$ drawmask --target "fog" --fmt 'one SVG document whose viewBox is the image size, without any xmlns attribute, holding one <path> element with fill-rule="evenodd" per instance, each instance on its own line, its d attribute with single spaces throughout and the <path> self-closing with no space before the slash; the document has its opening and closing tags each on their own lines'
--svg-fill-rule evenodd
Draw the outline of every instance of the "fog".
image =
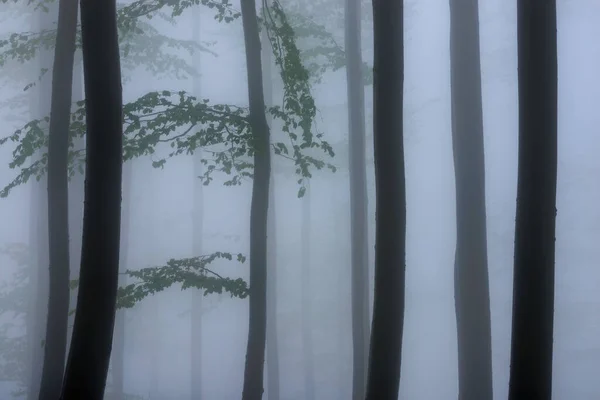
<svg viewBox="0 0 600 400">
<path fill-rule="evenodd" d="M 304 198 L 297 197 L 300 186 L 293 161 L 273 155 L 274 192 L 270 206 L 275 216 L 276 297 L 267 300 L 276 304 L 281 400 L 308 400 L 305 376 L 308 362 L 312 363 L 316 400 L 352 399 L 352 364 L 350 250 L 350 218 L 346 76 L 344 67 L 326 73 L 311 87 L 317 108 L 316 126 L 336 153 L 332 159 L 322 152 L 316 154 L 337 168 L 314 171 Z M 451 128 L 449 22 L 448 1 L 437 0 L 405 1 L 405 90 L 404 121 L 407 192 L 406 295 L 400 399 L 427 400 L 456 398 L 458 390 L 456 319 L 454 304 L 454 262 L 456 238 L 456 210 Z M 600 3 L 596 0 L 558 0 L 559 126 L 553 398 L 559 400 L 591 400 L 600 398 L 600 272 L 597 265 L 600 259 L 600 157 L 600 111 L 600 48 L 595 43 L 600 34 Z M 203 398 L 214 400 L 241 398 L 248 331 L 248 298 L 234 298 L 226 291 L 201 297 L 201 332 L 192 337 L 193 289 L 177 284 L 145 298 L 125 310 L 124 392 L 141 399 L 190 400 L 192 381 L 201 381 Z M 193 157 L 187 154 L 168 157 L 173 150 L 169 143 L 159 143 L 154 154 L 133 158 L 130 185 L 122 200 L 129 202 L 127 249 L 121 250 L 123 271 L 163 265 L 169 260 L 223 252 L 233 253 L 233 260 L 217 259 L 207 267 L 224 277 L 249 279 L 248 261 L 237 263 L 235 254 L 249 255 L 251 179 L 243 178 L 241 185 L 223 185 L 232 177 L 216 171 L 211 182 L 202 188 L 202 254 L 195 254 L 193 236 L 196 179 Z M 495 399 L 507 399 L 510 367 L 513 257 L 517 179 L 518 126 L 516 1 L 481 0 L 479 13 L 485 148 L 489 283 L 491 298 L 493 385 Z M 176 61 L 158 74 L 145 61 L 160 58 L 148 44 L 145 57 L 131 55 L 135 68 L 126 68 L 127 56 L 123 57 L 123 103 L 129 103 L 151 91 L 186 91 L 214 103 L 248 107 L 247 77 L 241 21 L 216 22 L 214 9 L 202 6 L 188 8 L 170 22 L 159 17 L 144 21 L 174 40 L 193 41 L 194 24 L 199 23 L 203 52 L 192 52 L 162 44 L 160 50 Z M 25 301 L 33 296 L 22 282 L 18 287 L 19 272 L 32 263 L 30 244 L 39 229 L 32 217 L 36 202 L 44 205 L 45 183 L 32 178 L 0 199 L 0 363 L 1 399 L 9 399 L 28 382 L 26 365 L 31 361 L 23 343 L 14 340 L 26 335 Z M 23 87 L 38 80 L 40 65 L 36 58 L 20 62 L 8 60 L 9 42 L 0 42 L 0 137 L 8 137 L 36 116 L 31 104 L 50 100 L 50 72 L 24 93 Z M 373 159 L 372 84 L 365 85 L 370 297 L 372 303 L 375 213 L 375 189 Z M 342 47 L 344 42 L 343 2 L 326 0 L 311 8 L 309 0 L 297 0 L 292 4 L 329 31 Z M 1 4 L 0 40 L 38 28 L 29 5 Z M 0 145 L 0 186 L 7 186 L 22 169 L 9 167 L 18 143 L 10 140 Z M 362 51 L 364 61 L 372 67 L 373 51 L 371 3 L 363 0 Z M 271 76 L 274 105 L 282 101 L 282 82 L 274 65 Z M 192 376 L 191 359 L 196 347 L 201 348 L 201 376 Z M 310 329 L 311 349 L 303 339 L 303 329 Z M 74 77 L 82 80 L 82 66 L 77 64 Z M 78 211 L 83 204 L 71 201 L 69 206 Z M 151 164 L 166 157 L 163 168 Z M 303 243 L 303 223 L 309 242 Z M 80 265 L 75 252 L 71 265 Z M 302 50 L 312 43 L 299 41 Z M 82 233 L 71 230 L 71 240 Z M 273 124 L 272 136 L 281 134 Z"/>
</svg>

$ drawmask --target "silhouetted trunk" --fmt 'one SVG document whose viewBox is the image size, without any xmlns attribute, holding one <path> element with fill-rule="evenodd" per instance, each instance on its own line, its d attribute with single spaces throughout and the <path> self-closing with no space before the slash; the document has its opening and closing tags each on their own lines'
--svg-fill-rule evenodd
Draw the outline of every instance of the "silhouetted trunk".
<svg viewBox="0 0 600 400">
<path fill-rule="evenodd" d="M 376 202 L 375 266 L 374 305 L 366 400 L 394 400 L 398 398 L 401 364 L 405 292 L 406 206 L 403 130 L 403 84 L 404 76 L 403 13 L 403 1 L 391 0 L 373 0 L 374 46 L 374 84 L 373 91 L 374 113 L 374 151 Z"/>
<path fill-rule="evenodd" d="M 131 212 L 132 188 L 133 160 L 123 162 L 122 179 L 122 198 L 121 221 L 119 276 L 118 283 L 120 287 L 127 285 L 127 275 L 124 273 L 128 265 Z M 117 400 L 123 399 L 124 393 L 124 363 L 125 341 L 125 325 L 126 309 L 122 308 L 116 311 L 111 365 L 112 389 L 111 391 L 112 399 Z"/>
<path fill-rule="evenodd" d="M 366 181 L 364 85 L 362 73 L 360 0 L 345 0 L 345 43 L 347 86 L 349 144 L 350 216 L 351 247 L 351 291 L 353 358 L 353 374 L 352 395 L 354 400 L 364 399 L 366 387 L 366 377 L 369 331 L 369 283 L 368 262 L 367 185 Z"/>
<path fill-rule="evenodd" d="M 202 308 L 203 293 L 201 290 L 192 288 L 191 327 L 191 400 L 198 400 L 202 399 Z M 203 195 L 203 184 L 200 178 L 203 174 L 202 159 L 202 152 L 193 155 L 193 201 L 192 244 L 193 256 L 201 256 L 203 251 L 203 210 L 204 206 Z M 193 27 L 193 41 L 200 44 L 200 22 L 201 14 L 199 5 L 196 9 Z M 193 78 L 193 95 L 200 99 L 201 91 L 201 78 L 199 74 Z M 198 53 L 193 55 L 193 63 L 196 73 L 200 74 L 200 54 Z"/>
<path fill-rule="evenodd" d="M 122 167 L 122 93 L 116 17 L 116 1 L 95 2 L 84 0 L 81 4 L 81 15 L 87 126 L 86 149 L 86 178 L 80 282 L 73 333 L 62 394 L 62 400 L 101 400 L 104 394 L 111 352 L 115 314 L 119 267 Z"/>
<path fill-rule="evenodd" d="M 454 273 L 455 303 L 457 329 L 458 353 L 459 400 L 489 400 L 493 399 L 490 300 L 487 258 L 484 142 L 483 127 L 479 39 L 478 0 L 450 0 L 450 33 L 452 133 L 456 190 L 456 247 Z"/>
<path fill-rule="evenodd" d="M 52 90 L 48 148 L 48 220 L 49 254 L 49 292 L 43 364 L 39 400 L 56 400 L 60 395 L 65 365 L 67 338 L 70 290 L 68 194 L 68 161 L 71 102 L 78 4 L 76 0 L 60 0 L 57 29 L 57 36 L 52 78 Z"/>
<path fill-rule="evenodd" d="M 267 240 L 267 317 L 266 340 L 267 395 L 269 400 L 279 400 L 280 396 L 279 358 L 277 324 L 277 253 L 275 195 L 275 173 L 273 172 L 270 177 Z M 269 41 L 266 30 L 263 25 L 262 36 L 262 48 L 263 82 L 265 104 L 268 108 L 273 105 L 272 68 L 272 47 Z M 272 120 L 267 116 L 270 129 L 272 125 Z"/>
<path fill-rule="evenodd" d="M 532 2 L 517 1 L 518 42 L 519 116 L 519 157 L 515 239 L 511 363 L 509 393 L 509 400 L 550 400 L 552 391 L 553 325 L 554 303 L 556 195 L 557 175 L 557 63 L 556 0 Z"/>
<path fill-rule="evenodd" d="M 249 308 L 249 327 L 242 400 L 257 400 L 262 399 L 266 332 L 267 234 L 267 225 L 270 171 L 270 132 L 265 113 L 261 61 L 261 48 L 255 2 L 254 0 L 243 0 L 241 4 L 242 17 L 245 45 L 250 116 L 249 117 L 252 134 L 252 145 L 254 152 L 254 170 L 250 219 L 250 285 Z"/>
<path fill-rule="evenodd" d="M 315 400 L 314 352 L 312 336 L 310 282 L 311 254 L 311 246 L 310 242 L 311 234 L 311 219 L 310 188 L 307 188 L 302 199 L 301 228 L 301 315 L 302 330 L 301 332 L 302 342 L 302 348 L 304 360 L 304 378 L 305 400 Z"/>
</svg>

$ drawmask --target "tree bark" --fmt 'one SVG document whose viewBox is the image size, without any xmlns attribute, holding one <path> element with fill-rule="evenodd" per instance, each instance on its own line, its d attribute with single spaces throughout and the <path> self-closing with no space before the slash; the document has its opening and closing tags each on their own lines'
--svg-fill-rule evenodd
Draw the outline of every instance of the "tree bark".
<svg viewBox="0 0 600 400">
<path fill-rule="evenodd" d="M 257 400 L 262 399 L 266 333 L 267 233 L 267 224 L 271 162 L 270 155 L 270 132 L 265 113 L 265 106 L 262 77 L 261 48 L 255 2 L 254 0 L 242 0 L 241 6 L 246 58 L 250 117 L 250 124 L 253 136 L 254 164 L 254 174 L 250 218 L 250 287 L 249 310 L 249 328 L 242 400 Z"/>
<path fill-rule="evenodd" d="M 366 376 L 369 333 L 369 288 L 368 255 L 367 192 L 365 150 L 365 128 L 364 83 L 362 72 L 360 0 L 345 0 L 345 43 L 348 111 L 349 150 L 351 258 L 351 286 L 353 361 L 353 400 L 364 399 L 366 387 Z"/>
<path fill-rule="evenodd" d="M 556 198 L 557 172 L 557 61 L 556 0 L 548 0 L 535 2 L 521 0 L 517 2 L 518 40 L 519 118 L 519 156 L 515 237 L 511 363 L 509 393 L 509 400 L 550 400 L 552 391 L 553 324 L 554 304 Z"/>
<path fill-rule="evenodd" d="M 403 81 L 404 77 L 403 32 L 403 2 L 394 0 L 373 0 L 374 44 L 374 84 L 373 88 L 374 110 L 374 153 L 376 197 L 375 272 L 374 306 L 366 400 L 396 400 L 398 396 L 401 367 L 401 355 L 404 318 L 405 284 L 406 207 L 403 131 Z"/>
<path fill-rule="evenodd" d="M 70 288 L 68 194 L 68 161 L 71 102 L 78 6 L 77 0 L 60 0 L 59 6 L 56 43 L 52 79 L 52 89 L 48 152 L 48 221 L 49 255 L 49 292 L 43 364 L 39 400 L 55 400 L 60 396 L 66 357 Z"/>
<path fill-rule="evenodd" d="M 489 400 L 493 399 L 490 301 L 487 248 L 484 144 L 479 39 L 478 0 L 450 0 L 450 35 L 452 134 L 456 191 L 456 247 L 454 273 L 455 303 L 458 349 L 459 400 Z"/>
<path fill-rule="evenodd" d="M 191 400 L 199 400 L 203 398 L 202 392 L 202 318 L 203 294 L 201 290 L 197 289 L 192 289 L 191 334 L 192 341 L 191 362 Z M 193 155 L 193 212 L 192 243 L 194 256 L 201 256 L 203 249 L 203 210 L 204 206 L 203 193 L 203 184 L 200 178 L 203 172 L 201 160 L 201 152 Z M 193 39 L 196 43 L 200 43 L 200 7 L 197 7 L 193 28 Z M 193 82 L 193 88 L 194 96 L 199 98 L 201 90 L 201 83 L 200 76 L 195 76 Z M 195 53 L 193 62 L 195 71 L 200 75 L 200 55 Z"/>
<path fill-rule="evenodd" d="M 273 171 L 270 178 L 267 238 L 267 315 L 266 340 L 267 395 L 269 400 L 279 400 L 280 396 L 280 385 L 277 312 L 277 238 L 276 240 L 277 225 L 275 199 L 275 175 Z M 264 92 L 265 104 L 268 107 L 273 105 L 272 68 L 272 48 L 267 35 L 266 29 L 263 27 L 262 34 L 263 88 Z M 272 125 L 272 119 L 267 117 L 270 129 Z"/>
<path fill-rule="evenodd" d="M 301 239 L 301 299 L 302 343 L 304 362 L 304 378 L 305 400 L 315 400 L 314 353 L 312 335 L 311 301 L 310 290 L 311 246 L 310 240 L 311 236 L 311 221 L 310 186 L 303 195 L 302 202 Z"/>
<path fill-rule="evenodd" d="M 87 126 L 86 149 L 86 178 L 80 282 L 72 340 L 62 393 L 62 400 L 103 400 L 110 357 L 114 326 L 119 268 L 122 167 L 122 93 L 116 15 L 116 1 L 97 2 L 88 0 L 81 0 L 81 15 Z"/>
</svg>

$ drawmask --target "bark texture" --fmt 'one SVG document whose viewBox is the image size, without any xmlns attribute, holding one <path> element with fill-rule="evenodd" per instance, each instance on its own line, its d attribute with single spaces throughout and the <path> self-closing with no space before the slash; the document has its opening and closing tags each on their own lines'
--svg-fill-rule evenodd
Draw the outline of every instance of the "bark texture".
<svg viewBox="0 0 600 400">
<path fill-rule="evenodd" d="M 86 149 L 86 178 L 80 282 L 73 333 L 61 400 L 103 400 L 111 352 L 115 318 L 119 265 L 122 169 L 122 93 L 116 15 L 116 0 L 101 1 L 81 0 L 81 15 L 87 126 Z"/>
<path fill-rule="evenodd" d="M 451 99 L 452 119 L 452 135 L 456 192 L 456 247 L 454 273 L 455 305 L 456 314 L 458 349 L 459 400 L 489 400 L 493 399 L 490 301 L 487 248 L 484 145 L 479 33 L 478 0 L 450 0 Z"/>
<path fill-rule="evenodd" d="M 557 163 L 557 57 L 556 0 L 529 1 L 519 0 L 517 4 L 518 38 L 519 140 L 517 201 L 515 235 L 511 364 L 509 387 L 509 400 L 550 400 L 552 391 L 553 324 L 554 312 L 555 246 Z"/>
<path fill-rule="evenodd" d="M 403 134 L 403 81 L 404 77 L 403 14 L 403 2 L 395 0 L 373 0 L 374 40 L 374 153 L 376 192 L 376 211 L 374 304 L 366 400 L 397 400 L 399 389 L 405 298 L 406 203 Z"/>
</svg>

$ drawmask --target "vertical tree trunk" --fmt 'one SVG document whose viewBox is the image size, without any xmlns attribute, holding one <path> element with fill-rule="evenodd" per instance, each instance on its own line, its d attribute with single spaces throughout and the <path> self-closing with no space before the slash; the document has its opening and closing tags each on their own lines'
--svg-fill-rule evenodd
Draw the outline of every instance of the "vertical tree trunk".
<svg viewBox="0 0 600 400">
<path fill-rule="evenodd" d="M 452 134 L 456 191 L 456 222 L 457 236 L 454 271 L 455 301 L 458 350 L 459 400 L 489 400 L 493 399 L 490 300 L 487 257 L 485 186 L 485 168 L 479 39 L 478 0 L 450 0 L 450 31 Z"/>
<path fill-rule="evenodd" d="M 254 151 L 254 174 L 250 218 L 250 287 L 249 310 L 249 328 L 242 400 L 257 400 L 262 399 L 266 332 L 267 234 L 267 225 L 271 161 L 270 152 L 270 132 L 265 113 L 265 105 L 263 89 L 261 59 L 261 49 L 255 0 L 242 0 L 241 5 L 246 57 L 250 120 L 253 138 L 252 142 Z"/>
<path fill-rule="evenodd" d="M 515 239 L 511 363 L 509 393 L 509 400 L 550 400 L 552 392 L 552 379 L 555 249 L 556 198 L 557 173 L 557 61 L 556 0 L 548 0 L 535 2 L 520 0 L 517 4 L 518 39 L 519 117 L 519 157 Z"/>
<path fill-rule="evenodd" d="M 43 364 L 39 400 L 56 400 L 60 395 L 65 365 L 69 307 L 70 285 L 68 210 L 68 159 L 71 101 L 78 5 L 77 0 L 60 0 L 59 7 L 55 53 L 52 78 L 52 90 L 48 153 L 48 224 L 49 246 L 49 294 Z"/>
<path fill-rule="evenodd" d="M 122 167 L 122 91 L 116 17 L 116 1 L 97 2 L 81 0 L 81 15 L 87 126 L 86 149 L 86 178 L 80 282 L 73 333 L 62 394 L 62 400 L 101 400 L 104 396 L 113 336 L 119 268 Z"/>
<path fill-rule="evenodd" d="M 315 400 L 314 355 L 312 336 L 311 300 L 310 291 L 311 246 L 310 242 L 311 234 L 311 219 L 310 188 L 307 188 L 302 199 L 301 242 L 301 297 L 302 345 L 304 361 L 304 378 L 305 400 Z"/>
<path fill-rule="evenodd" d="M 406 206 L 403 129 L 403 82 L 404 76 L 403 13 L 403 1 L 391 0 L 373 0 L 374 44 L 374 154 L 376 190 L 376 213 L 374 306 L 366 400 L 394 400 L 398 398 L 401 364 L 401 357 L 404 315 L 405 283 Z"/>
<path fill-rule="evenodd" d="M 128 265 L 131 213 L 133 160 L 123 162 L 122 181 L 122 195 L 121 228 L 119 275 L 118 282 L 119 286 L 125 286 L 127 283 L 127 277 L 124 273 Z M 112 364 L 112 386 L 111 395 L 114 400 L 119 400 L 123 399 L 124 393 L 124 363 L 125 341 L 125 325 L 126 309 L 117 309 L 115 317 L 115 324 L 113 337 Z"/>
<path fill-rule="evenodd" d="M 43 348 L 47 311 L 49 251 L 48 246 L 48 203 L 44 191 L 47 185 L 47 177 L 43 176 L 40 181 L 33 180 L 31 194 L 31 219 L 29 239 L 30 265 L 32 269 L 30 277 L 31 281 L 31 293 L 27 326 L 29 358 L 27 400 L 38 400 L 40 390 L 41 375 L 43 360 Z M 30 105 L 32 117 L 36 119 L 44 118 L 50 113 L 51 83 L 50 77 L 46 75 L 37 86 L 37 90 L 30 88 L 32 96 Z M 46 11 L 40 10 L 39 18 L 34 20 L 32 31 L 41 31 L 52 28 L 57 19 L 58 11 L 58 3 L 51 3 Z M 42 49 L 39 53 L 39 68 L 52 70 L 53 56 L 51 51 Z M 41 149 L 37 156 L 38 158 L 45 152 Z"/>
<path fill-rule="evenodd" d="M 365 148 L 364 82 L 362 72 L 360 0 L 345 0 L 345 43 L 347 87 L 349 144 L 351 255 L 351 291 L 353 358 L 353 400 L 364 399 L 366 387 L 366 376 L 369 333 L 369 292 L 368 253 L 367 194 Z"/>
<path fill-rule="evenodd" d="M 267 316 L 266 339 L 267 396 L 269 400 L 279 400 L 280 395 L 279 358 L 277 324 L 277 249 L 276 228 L 277 224 L 275 207 L 275 173 L 273 172 L 270 177 L 267 237 Z M 262 42 L 263 85 L 265 104 L 268 107 L 273 105 L 272 69 L 272 47 L 268 38 L 266 29 L 263 25 L 261 44 Z M 267 117 L 270 129 L 272 122 L 271 118 Z"/>
<path fill-rule="evenodd" d="M 191 400 L 199 400 L 203 398 L 202 393 L 202 304 L 203 294 L 201 290 L 196 289 L 192 289 L 191 334 L 192 341 L 191 344 Z M 203 184 L 200 178 L 203 172 L 201 160 L 201 150 L 198 153 L 193 155 L 193 213 L 192 242 L 194 256 L 201 256 L 203 249 L 202 243 L 203 239 L 203 210 L 204 206 L 203 195 Z M 199 5 L 196 10 L 193 28 L 193 39 L 196 43 L 200 43 L 200 20 L 201 14 Z M 201 80 L 200 76 L 195 76 L 193 83 L 193 92 L 196 97 L 200 98 L 201 88 Z M 195 71 L 200 75 L 200 54 L 194 54 L 193 62 Z"/>
</svg>

